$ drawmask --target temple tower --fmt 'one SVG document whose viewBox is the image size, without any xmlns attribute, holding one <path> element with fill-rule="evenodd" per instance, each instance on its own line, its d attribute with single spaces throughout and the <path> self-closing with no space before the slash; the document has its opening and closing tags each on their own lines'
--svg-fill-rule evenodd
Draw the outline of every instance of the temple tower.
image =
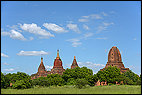
<svg viewBox="0 0 142 95">
<path fill-rule="evenodd" d="M 55 60 L 54 61 L 54 65 L 52 69 L 51 68 L 51 72 L 52 74 L 56 74 L 56 73 L 60 75 L 62 75 L 65 70 L 64 68 L 63 70 L 62 61 L 59 56 L 59 50 L 57 50 L 57 56 Z"/>
<path fill-rule="evenodd" d="M 48 73 L 49 75 L 50 73 L 51 72 L 46 70 L 44 65 L 43 62 L 43 58 L 41 56 L 41 62 L 38 68 L 38 72 L 34 74 L 31 75 L 31 79 L 35 79 L 41 77 L 47 77 Z"/>
<path fill-rule="evenodd" d="M 75 56 L 74 55 L 74 59 L 73 62 L 71 66 L 71 69 L 74 69 L 75 67 L 79 67 L 78 66 Z"/>
<path fill-rule="evenodd" d="M 122 73 L 127 71 L 128 69 L 129 71 L 129 68 L 125 68 L 123 63 L 122 60 L 121 55 L 119 49 L 115 46 L 113 46 L 110 50 L 108 54 L 108 61 L 105 67 L 105 68 L 104 68 L 100 70 L 104 70 L 106 68 L 111 65 L 111 66 L 115 66 L 120 69 L 120 70 Z"/>
<path fill-rule="evenodd" d="M 43 58 L 41 56 L 41 62 L 38 69 L 38 72 L 41 73 L 46 71 L 45 68 L 44 64 L 43 63 Z"/>
</svg>

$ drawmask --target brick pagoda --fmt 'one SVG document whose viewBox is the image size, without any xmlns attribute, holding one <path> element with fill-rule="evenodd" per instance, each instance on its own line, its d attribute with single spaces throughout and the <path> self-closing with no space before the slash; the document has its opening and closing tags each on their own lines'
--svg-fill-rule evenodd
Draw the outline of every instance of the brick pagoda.
<svg viewBox="0 0 142 95">
<path fill-rule="evenodd" d="M 74 59 L 73 62 L 71 66 L 71 69 L 74 69 L 75 67 L 79 67 L 78 66 L 75 56 L 74 55 Z"/>
<path fill-rule="evenodd" d="M 50 71 L 46 71 L 45 68 L 45 67 L 43 63 L 43 58 L 41 58 L 41 62 L 38 68 L 38 72 L 36 74 L 32 74 L 31 77 L 33 79 L 38 78 L 42 76 L 42 77 L 46 77 L 48 73 L 49 75 L 50 73 Z"/>
<path fill-rule="evenodd" d="M 101 71 L 108 67 L 108 66 L 112 65 L 110 66 L 115 66 L 120 69 L 120 72 L 123 73 L 127 71 L 128 69 L 129 71 L 129 68 L 125 68 L 121 58 L 121 55 L 118 48 L 115 46 L 113 46 L 110 50 L 108 56 L 108 61 L 105 67 L 105 68 L 101 69 Z"/>
<path fill-rule="evenodd" d="M 65 70 L 62 65 L 62 61 L 59 56 L 59 50 L 57 50 L 57 56 L 55 60 L 54 61 L 54 65 L 52 69 L 51 70 L 51 74 L 54 74 L 59 73 L 57 74 L 62 75 Z"/>
</svg>

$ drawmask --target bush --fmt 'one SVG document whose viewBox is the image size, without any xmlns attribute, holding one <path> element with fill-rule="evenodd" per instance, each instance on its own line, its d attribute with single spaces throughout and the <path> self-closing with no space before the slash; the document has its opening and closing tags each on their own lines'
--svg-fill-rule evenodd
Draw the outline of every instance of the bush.
<svg viewBox="0 0 142 95">
<path fill-rule="evenodd" d="M 39 80 L 37 79 L 33 79 L 32 82 L 33 87 L 34 86 L 39 85 Z"/>
<path fill-rule="evenodd" d="M 22 89 L 26 88 L 24 80 L 16 80 L 16 82 L 11 86 L 15 89 Z"/>
<path fill-rule="evenodd" d="M 136 84 L 139 85 L 141 85 L 141 80 L 137 80 Z"/>
<path fill-rule="evenodd" d="M 31 88 L 32 86 L 31 80 L 16 80 L 16 81 L 12 86 L 12 88 L 17 89 L 22 89 Z"/>
<path fill-rule="evenodd" d="M 67 82 L 67 85 L 75 85 L 76 80 L 73 78 L 69 78 Z"/>
<path fill-rule="evenodd" d="M 10 84 L 7 77 L 1 72 L 1 88 L 7 88 Z"/>
<path fill-rule="evenodd" d="M 76 81 L 75 86 L 80 89 L 84 87 L 88 84 L 88 81 L 82 78 L 83 79 L 76 79 Z"/>
<path fill-rule="evenodd" d="M 57 74 L 50 74 L 52 75 L 47 75 L 47 80 L 49 81 L 50 85 L 57 85 L 55 86 L 59 85 L 57 86 L 62 86 L 66 83 L 65 82 L 61 75 Z"/>
</svg>

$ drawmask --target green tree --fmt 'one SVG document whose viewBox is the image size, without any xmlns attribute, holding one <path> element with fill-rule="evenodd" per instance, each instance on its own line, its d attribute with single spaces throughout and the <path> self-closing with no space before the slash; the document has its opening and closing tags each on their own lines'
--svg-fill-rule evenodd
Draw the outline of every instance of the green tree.
<svg viewBox="0 0 142 95">
<path fill-rule="evenodd" d="M 9 80 L 1 71 L 1 88 L 6 88 L 10 85 Z"/>
<path fill-rule="evenodd" d="M 131 81 L 132 79 L 133 84 L 137 84 L 137 81 L 141 80 L 140 79 L 140 77 L 136 74 L 130 70 L 129 70 L 125 72 L 124 71 L 124 76 L 128 77 Z"/>
<path fill-rule="evenodd" d="M 83 68 L 77 67 L 73 69 L 68 69 L 68 67 L 65 71 L 65 73 L 64 71 L 62 76 L 66 83 L 69 84 L 71 84 L 67 82 L 72 82 L 77 80 L 75 79 L 82 79 L 83 78 L 87 80 L 89 85 L 93 86 L 95 81 L 97 80 L 97 76 L 93 75 L 93 71 L 92 70 L 87 68 L 88 67 L 81 67 Z"/>
<path fill-rule="evenodd" d="M 47 79 L 51 86 L 52 85 L 56 85 L 57 87 L 57 85 L 61 86 L 64 85 L 65 81 L 64 83 L 64 80 L 61 75 L 57 74 L 49 74 L 51 75 L 47 75 Z"/>
<path fill-rule="evenodd" d="M 15 83 L 17 79 L 18 80 L 31 79 L 29 75 L 23 72 L 17 72 L 17 74 L 15 73 L 11 74 L 11 73 L 6 74 L 5 76 L 5 78 L 6 76 L 9 81 L 9 83 Z"/>
<path fill-rule="evenodd" d="M 67 85 L 75 85 L 76 79 L 72 78 L 69 78 L 67 81 Z"/>
<path fill-rule="evenodd" d="M 116 67 L 109 66 L 108 68 L 104 68 L 106 69 L 102 71 L 98 71 L 97 76 L 100 81 L 107 81 L 109 83 L 114 83 L 119 75 L 120 75 L 120 69 L 119 69 Z"/>
<path fill-rule="evenodd" d="M 22 79 L 24 80 L 16 80 L 16 81 L 12 86 L 12 88 L 17 89 L 25 89 L 33 87 L 32 86 L 32 81 L 27 79 Z"/>
</svg>

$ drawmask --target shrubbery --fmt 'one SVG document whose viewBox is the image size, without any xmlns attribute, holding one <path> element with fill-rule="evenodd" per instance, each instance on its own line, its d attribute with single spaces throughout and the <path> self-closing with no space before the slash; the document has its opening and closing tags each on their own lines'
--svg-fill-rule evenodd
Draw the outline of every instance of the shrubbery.
<svg viewBox="0 0 142 95">
<path fill-rule="evenodd" d="M 82 79 L 83 78 L 88 81 L 88 85 L 93 86 L 94 86 L 94 81 L 95 83 L 98 79 L 96 75 L 94 74 L 93 76 L 93 71 L 92 70 L 87 68 L 88 67 L 81 67 L 83 68 L 77 67 L 73 69 L 68 69 L 68 67 L 65 71 L 65 73 L 64 71 L 62 76 L 66 83 L 69 84 L 75 84 L 73 82 L 77 80 L 75 79 Z"/>
<path fill-rule="evenodd" d="M 31 80 L 30 80 L 24 79 L 26 80 L 16 80 L 16 81 L 12 86 L 12 88 L 17 89 L 24 89 L 31 88 L 32 87 L 32 83 Z"/>
<path fill-rule="evenodd" d="M 83 79 L 76 79 L 75 86 L 80 89 L 84 87 L 88 84 L 88 81 L 86 79 L 82 78 Z"/>
</svg>

